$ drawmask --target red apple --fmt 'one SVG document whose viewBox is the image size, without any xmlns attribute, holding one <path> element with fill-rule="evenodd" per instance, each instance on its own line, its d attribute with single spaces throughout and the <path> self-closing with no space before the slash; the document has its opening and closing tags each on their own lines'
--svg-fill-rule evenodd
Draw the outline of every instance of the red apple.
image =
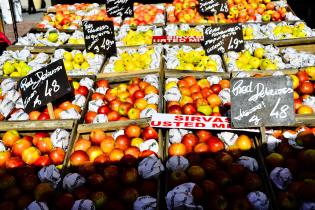
<svg viewBox="0 0 315 210">
<path fill-rule="evenodd" d="M 132 95 L 137 91 L 141 89 L 140 88 L 137 84 L 130 84 L 127 88 L 127 89 L 131 96 Z"/>
<path fill-rule="evenodd" d="M 100 79 L 102 80 L 98 80 L 96 83 L 97 87 L 103 87 L 108 88 L 109 86 L 108 80 Z"/>
<path fill-rule="evenodd" d="M 188 115 L 194 115 L 197 111 L 197 110 L 193 104 L 191 103 L 187 103 L 189 104 L 185 104 L 182 108 L 182 113 Z"/>
<path fill-rule="evenodd" d="M 86 152 L 79 150 L 78 151 L 74 151 L 71 155 L 70 157 L 70 161 L 71 165 L 76 166 L 82 165 L 87 162 L 89 161 L 89 157 Z"/>
<path fill-rule="evenodd" d="M 174 187 L 187 182 L 189 181 L 189 179 L 185 172 L 180 170 L 176 170 L 178 171 L 175 171 L 170 174 L 168 182 L 169 182 L 170 186 Z"/>
<path fill-rule="evenodd" d="M 98 157 L 94 159 L 94 163 L 97 164 L 103 165 L 104 164 L 109 162 L 110 160 L 109 156 L 107 155 L 109 154 L 104 154 L 104 153 L 98 156 Z"/>
<path fill-rule="evenodd" d="M 309 81 L 309 74 L 308 76 L 307 72 L 303 71 L 299 71 L 296 75 L 298 78 L 300 83 L 302 83 L 306 81 Z"/>
<path fill-rule="evenodd" d="M 218 84 L 213 84 L 213 86 L 212 84 L 210 88 L 214 94 L 219 94 L 222 89 L 220 85 Z"/>
<path fill-rule="evenodd" d="M 7 161 L 10 159 L 11 155 L 10 151 L 1 151 L 0 154 L 0 168 L 6 167 L 5 166 Z"/>
<path fill-rule="evenodd" d="M 99 107 L 97 113 L 100 114 L 105 114 L 105 115 L 109 113 L 111 110 L 108 105 L 103 105 Z"/>
<path fill-rule="evenodd" d="M 121 135 L 117 137 L 115 141 L 115 148 L 116 148 L 120 149 L 125 150 L 129 147 L 131 142 L 127 135 Z"/>
<path fill-rule="evenodd" d="M 130 187 L 128 187 L 124 189 L 121 194 L 121 197 L 123 201 L 129 204 L 132 204 L 139 196 L 139 195 L 138 191 L 134 188 Z"/>
<path fill-rule="evenodd" d="M 109 112 L 107 115 L 109 121 L 116 121 L 120 118 L 120 114 L 116 111 L 112 110 L 114 111 Z"/>
<path fill-rule="evenodd" d="M 134 106 L 130 103 L 128 102 L 124 102 L 120 104 L 118 110 L 118 111 L 121 116 L 127 116 L 128 111 Z"/>
<path fill-rule="evenodd" d="M 187 151 L 192 151 L 194 147 L 198 144 L 198 140 L 197 136 L 191 133 L 187 133 L 189 134 L 184 135 L 181 142 L 182 143 L 186 146 Z"/>
<path fill-rule="evenodd" d="M 187 152 L 187 150 L 185 145 L 181 143 L 173 143 L 173 145 L 172 143 L 168 149 L 168 155 L 171 156 L 176 156 L 174 155 L 180 156 L 184 156 Z"/>
<path fill-rule="evenodd" d="M 52 162 L 48 155 L 47 154 L 42 156 L 41 156 L 38 158 L 36 160 L 33 164 L 33 165 L 41 167 L 47 166 L 51 164 Z"/>
<path fill-rule="evenodd" d="M 114 180 L 119 177 L 120 171 L 119 172 L 119 167 L 115 165 L 111 165 L 107 166 L 104 170 L 103 175 L 105 180 Z"/>
<path fill-rule="evenodd" d="M 145 94 L 143 90 L 136 90 L 138 91 L 134 92 L 133 97 L 137 99 L 142 98 L 144 98 Z"/>
<path fill-rule="evenodd" d="M 49 114 L 45 113 L 41 113 L 37 119 L 38 120 L 49 120 L 50 119 Z"/>
<path fill-rule="evenodd" d="M 76 91 L 77 93 L 82 95 L 87 96 L 89 92 L 88 88 L 85 86 L 80 86 Z"/>
<path fill-rule="evenodd" d="M 168 113 L 173 114 L 182 114 L 181 109 L 182 108 L 178 105 L 173 105 L 168 108 Z"/>
<path fill-rule="evenodd" d="M 199 153 L 206 153 L 210 152 L 210 149 L 207 143 L 201 142 L 202 143 L 198 143 L 194 148 L 194 152 Z"/>
<path fill-rule="evenodd" d="M 212 135 L 210 131 L 204 130 L 198 130 L 196 133 L 197 137 L 198 135 L 199 141 L 200 142 L 205 142 L 205 143 L 210 139 Z"/>
<path fill-rule="evenodd" d="M 91 99 L 94 100 L 104 100 L 105 96 L 105 95 L 102 94 L 97 92 L 95 92 L 91 95 Z"/>
<path fill-rule="evenodd" d="M 54 201 L 54 202 L 56 209 L 60 209 L 71 210 L 72 207 L 74 203 L 75 202 L 72 194 L 70 193 L 64 193 L 62 194 L 57 196 L 55 200 Z"/>
<path fill-rule="evenodd" d="M 65 151 L 61 148 L 57 148 L 53 149 L 50 153 L 49 156 L 53 164 L 58 165 L 62 164 L 64 160 L 65 156 Z"/>
<path fill-rule="evenodd" d="M 100 145 L 102 141 L 106 138 L 106 135 L 104 131 L 100 129 L 94 129 L 90 134 L 90 140 L 93 144 L 98 145 Z"/>
<path fill-rule="evenodd" d="M 191 166 L 187 169 L 187 173 L 189 177 L 192 182 L 197 183 L 201 181 L 205 178 L 206 175 L 204 169 L 202 167 L 198 166 Z"/>
<path fill-rule="evenodd" d="M 136 138 L 140 136 L 141 132 L 141 128 L 139 126 L 135 125 L 129 125 L 125 130 L 125 134 L 130 138 Z"/>
<path fill-rule="evenodd" d="M 119 106 L 123 103 L 118 99 L 116 99 L 114 100 L 109 103 L 109 107 L 113 110 L 118 112 L 119 108 Z"/>
<path fill-rule="evenodd" d="M 89 159 L 91 162 L 95 162 L 93 161 L 99 156 L 103 154 L 103 152 L 99 146 L 91 146 L 86 152 L 89 157 Z"/>
<path fill-rule="evenodd" d="M 34 191 L 34 198 L 38 201 L 43 201 L 41 202 L 49 201 L 52 197 L 54 195 L 55 191 L 53 187 L 50 183 L 46 182 L 48 183 L 41 183 L 37 185 Z"/>
<path fill-rule="evenodd" d="M 75 142 L 73 148 L 74 146 L 74 151 L 81 150 L 83 151 L 87 151 L 88 148 L 91 147 L 91 141 L 84 139 L 80 138 L 82 139 L 79 139 Z"/>
<path fill-rule="evenodd" d="M 21 139 L 17 141 L 13 144 L 12 151 L 13 155 L 17 156 L 21 156 L 23 151 L 28 148 L 32 146 L 32 143 L 31 142 L 24 139 Z"/>
<path fill-rule="evenodd" d="M 150 127 L 147 127 L 143 129 L 142 133 L 142 137 L 144 140 L 153 139 L 158 139 L 158 134 L 156 130 L 154 128 Z"/>
<path fill-rule="evenodd" d="M 137 182 L 138 178 L 138 173 L 137 169 L 133 168 L 129 168 L 127 169 L 126 169 L 122 172 L 121 177 L 120 176 L 122 182 L 127 185 L 135 184 Z"/>
<path fill-rule="evenodd" d="M 210 149 L 210 152 L 217 152 L 223 150 L 224 150 L 225 147 L 224 144 L 219 138 L 213 136 L 207 141 L 209 142 L 207 142 Z"/>
<path fill-rule="evenodd" d="M 50 137 L 46 137 L 44 138 L 43 138 L 39 140 L 38 141 L 36 145 L 36 146 L 42 154 L 43 153 L 48 153 L 53 149 L 53 145 L 51 141 Z"/>
<path fill-rule="evenodd" d="M 303 94 L 307 94 L 309 95 L 313 93 L 314 92 L 314 88 L 313 84 L 309 81 L 305 81 L 301 83 L 300 83 L 299 87 L 299 91 Z"/>
<path fill-rule="evenodd" d="M 49 134 L 44 132 L 38 132 L 40 133 L 36 133 L 33 137 L 32 143 L 35 145 L 37 144 L 37 142 L 43 138 L 49 137 Z"/>
<path fill-rule="evenodd" d="M 89 124 L 90 123 L 92 123 L 97 114 L 97 113 L 92 111 L 88 111 L 85 116 L 85 122 Z"/>
<path fill-rule="evenodd" d="M 34 163 L 40 156 L 40 151 L 35 147 L 30 147 L 28 148 L 22 152 L 22 159 L 25 163 L 30 165 Z"/>
<path fill-rule="evenodd" d="M 15 130 L 10 130 L 8 131 L 3 135 L 2 140 L 3 144 L 8 147 L 12 147 L 16 141 L 20 139 L 20 137 L 19 133 Z"/>
<path fill-rule="evenodd" d="M 6 168 L 8 169 L 19 168 L 23 166 L 24 164 L 25 166 L 25 164 L 21 158 L 19 157 L 11 157 L 10 159 L 9 157 L 9 161 L 8 159 L 5 164 L 6 164 Z"/>
</svg>

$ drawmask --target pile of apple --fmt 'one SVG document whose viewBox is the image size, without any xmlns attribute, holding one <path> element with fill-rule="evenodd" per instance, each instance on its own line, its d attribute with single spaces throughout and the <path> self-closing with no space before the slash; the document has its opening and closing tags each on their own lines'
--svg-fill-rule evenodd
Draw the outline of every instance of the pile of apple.
<svg viewBox="0 0 315 210">
<path fill-rule="evenodd" d="M 294 108 L 296 113 L 299 114 L 313 114 L 315 111 L 315 105 L 314 103 L 315 99 L 314 95 L 315 91 L 315 84 L 313 78 L 314 80 L 315 73 L 315 69 L 314 67 L 310 67 L 300 71 L 295 75 L 291 75 L 292 81 L 293 79 L 294 99 Z"/>
<path fill-rule="evenodd" d="M 216 22 L 221 23 L 249 22 L 262 22 L 290 20 L 297 20 L 298 18 L 291 13 L 286 11 L 286 3 L 281 1 L 277 3 L 272 2 L 269 0 L 253 0 L 228 0 L 229 14 L 225 16 L 223 13 L 219 13 L 216 15 L 205 17 L 198 12 L 198 1 L 194 0 L 174 0 L 172 4 L 168 5 L 166 9 L 167 11 L 167 18 L 168 22 L 173 23 L 212 23 Z"/>
<path fill-rule="evenodd" d="M 273 40 L 288 39 L 311 37 L 315 36 L 315 32 L 303 22 L 297 22 L 293 24 L 289 22 L 284 22 L 276 23 L 272 22 L 265 25 L 257 23 L 254 24 L 242 25 L 244 38 L 245 40 L 258 39 L 263 39 L 268 38 Z"/>
<path fill-rule="evenodd" d="M 34 120 L 49 120 L 50 118 L 47 107 L 46 106 L 33 111 L 27 113 L 24 111 L 24 107 L 21 95 L 16 88 L 17 86 L 17 81 L 10 78 L 2 81 L 1 83 L 0 110 L 1 110 L 0 119 L 3 120 L 8 119 L 9 121 Z M 66 119 L 79 119 L 86 103 L 88 97 L 89 91 L 93 85 L 93 81 L 88 78 L 84 78 L 79 81 L 75 80 L 74 79 L 71 83 L 73 89 L 74 89 L 73 93 L 67 94 L 53 103 L 54 118 L 59 120 Z"/>
<path fill-rule="evenodd" d="M 159 24 L 164 25 L 165 23 L 165 8 L 164 4 L 145 4 L 145 5 L 137 3 L 134 3 L 134 17 L 130 18 L 126 18 L 123 23 L 123 25 L 137 26 L 142 25 L 148 25 Z"/>
<path fill-rule="evenodd" d="M 47 166 L 53 164 L 59 167 L 62 167 L 67 147 L 70 140 L 70 133 L 62 129 L 58 129 L 50 134 L 46 132 L 39 132 L 32 135 L 24 135 L 15 130 L 10 130 L 4 133 L 1 137 L 2 140 L 0 144 L 0 168 L 15 169 L 27 165 L 39 167 Z M 61 139 L 62 136 L 65 139 Z"/>
<path fill-rule="evenodd" d="M 192 76 L 187 76 L 181 79 L 173 78 L 168 78 L 165 83 L 165 92 L 164 97 L 167 103 L 166 107 L 167 113 L 174 114 L 199 115 L 210 116 L 227 116 L 230 108 L 230 81 L 216 76 L 211 76 L 207 78 L 199 79 L 198 80 Z"/>
<path fill-rule="evenodd" d="M 96 164 L 113 163 L 121 161 L 123 159 L 127 159 L 131 157 L 135 159 L 144 158 L 148 156 L 153 154 L 158 155 L 159 153 L 158 132 L 154 128 L 150 127 L 141 128 L 137 125 L 129 125 L 124 129 L 118 130 L 112 133 L 106 133 L 102 130 L 98 129 L 93 130 L 89 135 L 89 139 L 84 138 L 80 138 L 74 143 L 73 150 L 70 157 L 70 162 L 71 166 L 78 166 L 83 165 L 89 162 Z"/>
<path fill-rule="evenodd" d="M 34 26 L 37 28 L 44 28 L 48 29 L 53 28 L 60 30 L 66 30 L 70 29 L 71 30 L 80 29 L 82 25 L 82 20 L 106 21 L 113 21 L 115 27 L 119 27 L 122 21 L 120 17 L 112 18 L 108 17 L 107 13 L 105 8 L 97 6 L 94 7 L 89 10 L 83 10 L 71 11 L 64 9 L 66 10 L 59 10 L 54 14 L 47 14 L 43 16 L 42 21 L 41 21 Z"/>
<path fill-rule="evenodd" d="M 100 6 L 96 3 L 91 4 L 89 3 L 76 3 L 74 4 L 58 4 L 51 6 L 47 8 L 47 12 L 49 13 L 50 11 L 54 12 L 62 11 L 66 11 L 73 12 L 81 10 L 82 11 L 86 11 Z"/>
<path fill-rule="evenodd" d="M 315 157 L 314 128 L 306 127 L 299 127 L 295 129 L 275 130 L 273 135 L 267 136 L 267 142 L 265 154 L 265 161 L 273 187 L 276 192 L 277 203 L 280 209 L 290 210 L 301 209 L 312 209 L 315 205 L 315 200 L 314 196 L 315 190 L 315 170 L 314 172 Z"/>
<path fill-rule="evenodd" d="M 255 159 L 256 155 L 252 149 L 253 142 L 248 135 L 225 132 L 221 132 L 203 130 L 199 130 L 195 132 L 181 129 L 169 130 L 169 137 L 170 145 L 168 149 L 169 161 L 165 164 L 169 171 L 167 178 L 168 185 L 167 186 L 168 191 L 174 190 L 181 185 L 187 183 L 191 183 L 195 184 L 193 188 L 189 193 L 184 193 L 180 189 L 182 198 L 174 198 L 175 205 L 180 206 L 181 203 L 196 206 L 201 205 L 203 209 L 230 210 L 243 209 L 241 210 L 257 209 L 269 209 L 268 200 L 259 169 L 258 163 Z M 193 200 L 189 200 L 192 193 Z M 167 200 L 171 198 L 168 193 Z"/>
<path fill-rule="evenodd" d="M 55 30 L 57 29 L 51 29 L 44 33 L 31 33 L 33 32 L 28 33 L 24 36 L 23 37 L 19 37 L 16 44 L 14 45 L 33 46 L 54 46 L 54 47 L 62 45 L 66 43 L 70 36 L 69 34 L 63 32 L 59 32 Z"/>
<path fill-rule="evenodd" d="M 156 69 L 160 69 L 163 48 L 161 44 L 157 45 L 147 46 L 141 46 L 137 48 L 117 48 L 117 56 L 111 56 L 109 60 L 105 65 L 104 72 L 123 72 L 142 71 Z M 128 42 L 135 44 L 140 41 L 135 42 Z M 146 41 L 143 38 L 142 41 Z"/>
<path fill-rule="evenodd" d="M 97 81 L 95 91 L 91 97 L 91 101 L 89 101 L 88 112 L 86 113 L 85 120 L 86 123 L 104 123 L 109 121 L 128 120 L 128 119 L 133 120 L 141 118 L 149 117 L 158 112 L 159 94 L 159 83 L 157 75 L 147 75 L 142 79 L 138 78 L 134 78 L 128 83 L 113 84 L 109 85 L 108 81 L 103 79 Z"/>
<path fill-rule="evenodd" d="M 115 36 L 116 42 L 116 46 L 131 46 L 148 45 L 152 44 L 153 35 L 154 36 L 162 36 L 163 34 L 163 29 L 154 25 L 152 26 L 139 26 L 135 29 L 131 28 L 127 25 L 125 25 L 120 28 L 118 32 Z"/>
<path fill-rule="evenodd" d="M 71 35 L 68 40 L 66 44 L 71 45 L 84 45 L 85 43 L 84 34 L 83 32 L 79 30 L 75 30 Z"/>
<path fill-rule="evenodd" d="M 165 45 L 166 53 L 165 57 L 166 63 L 166 67 L 169 69 L 186 70 L 201 71 L 224 72 L 223 65 L 220 55 L 211 55 L 207 56 L 203 48 L 201 47 L 193 47 L 186 45 Z"/>
<path fill-rule="evenodd" d="M 40 201 L 48 200 L 47 193 L 51 196 L 53 195 L 54 189 L 47 183 L 42 183 L 38 177 L 38 169 L 33 167 L 27 166 L 22 166 L 11 170 L 0 169 L 0 192 L 2 196 L 0 198 L 0 208 L 9 210 L 20 209 L 26 209 L 26 207 L 35 200 L 42 200 Z M 52 197 L 48 197 L 52 200 Z M 57 199 L 53 201 L 58 201 Z"/>
<path fill-rule="evenodd" d="M 61 59 L 63 59 L 64 63 L 65 69 L 66 70 L 68 75 L 96 75 L 100 70 L 105 58 L 105 56 L 100 54 L 95 54 L 91 52 L 86 52 L 86 50 L 83 51 L 77 50 L 68 51 L 63 49 L 57 49 L 54 53 L 52 60 L 53 61 Z"/>
<path fill-rule="evenodd" d="M 173 24 L 166 24 L 168 25 L 164 28 L 166 32 L 167 37 L 168 36 L 196 36 L 200 37 L 203 36 L 203 31 L 204 27 L 203 25 L 191 26 L 187 25 L 189 24 L 179 24 L 181 25 Z"/>
</svg>

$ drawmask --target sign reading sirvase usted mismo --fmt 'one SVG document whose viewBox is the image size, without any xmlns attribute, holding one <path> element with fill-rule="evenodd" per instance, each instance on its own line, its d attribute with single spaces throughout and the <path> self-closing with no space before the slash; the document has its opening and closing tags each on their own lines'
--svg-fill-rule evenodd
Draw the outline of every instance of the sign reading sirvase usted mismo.
<svg viewBox="0 0 315 210">
<path fill-rule="evenodd" d="M 279 126 L 289 126 L 295 124 L 295 118 L 294 105 L 292 79 L 288 76 L 274 76 L 276 77 L 256 78 L 236 78 L 231 80 L 231 86 L 230 90 L 231 94 L 231 115 L 232 127 L 239 128 L 256 127 Z"/>
<path fill-rule="evenodd" d="M 38 70 L 21 79 L 18 84 L 19 89 L 20 89 L 23 101 L 24 107 L 25 112 L 29 112 L 37 109 L 55 100 L 72 91 L 72 89 L 69 83 L 62 59 L 60 59 L 50 64 L 45 67 Z"/>
</svg>

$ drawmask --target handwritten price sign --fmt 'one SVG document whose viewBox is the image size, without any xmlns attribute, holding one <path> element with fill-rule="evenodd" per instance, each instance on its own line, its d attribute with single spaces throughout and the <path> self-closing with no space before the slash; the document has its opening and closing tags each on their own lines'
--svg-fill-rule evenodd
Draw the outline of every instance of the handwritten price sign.
<svg viewBox="0 0 315 210">
<path fill-rule="evenodd" d="M 242 28 L 240 24 L 231 24 L 219 25 L 215 24 L 210 26 L 205 27 L 204 32 L 204 41 L 203 45 L 207 55 L 216 54 L 222 54 L 228 51 L 240 51 L 244 49 L 244 42 L 243 37 Z"/>
<path fill-rule="evenodd" d="M 285 76 L 276 76 L 278 77 L 254 78 L 242 78 L 232 79 L 231 84 L 231 110 L 232 126 L 236 128 L 269 126 L 287 126 L 295 124 L 295 116 L 292 83 L 291 77 Z"/>
<path fill-rule="evenodd" d="M 59 98 L 68 93 L 72 92 L 72 89 L 69 83 L 62 59 L 60 59 L 33 73 L 23 78 L 19 81 L 18 86 L 21 92 L 25 111 L 28 112 L 35 110 Z"/>
<path fill-rule="evenodd" d="M 203 14 L 204 15 L 212 15 L 215 13 L 221 13 L 228 14 L 229 12 L 227 1 L 228 0 L 199 0 L 199 5 L 198 10 L 199 8 L 199 13 Z"/>
<path fill-rule="evenodd" d="M 134 1 L 132 0 L 107 0 L 106 2 L 106 6 L 107 14 L 111 17 L 124 17 L 122 18 L 129 17 L 133 17 L 134 14 L 133 9 L 133 5 Z"/>
<path fill-rule="evenodd" d="M 83 21 L 83 27 L 85 42 L 86 51 L 91 52 L 98 54 L 102 54 L 115 55 L 116 53 L 116 46 L 114 30 L 113 23 L 112 21 Z"/>
</svg>

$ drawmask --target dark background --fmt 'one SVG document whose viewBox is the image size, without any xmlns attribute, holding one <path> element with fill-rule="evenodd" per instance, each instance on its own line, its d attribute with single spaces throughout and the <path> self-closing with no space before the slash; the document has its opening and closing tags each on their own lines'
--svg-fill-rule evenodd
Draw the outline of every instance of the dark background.
<svg viewBox="0 0 315 210">
<path fill-rule="evenodd" d="M 310 28 L 315 28 L 315 1 L 313 0 L 287 0 L 289 4 L 293 10 L 297 15 L 300 18 L 306 22 L 308 26 L 312 27 Z M 53 0 L 56 2 L 54 3 L 68 4 L 79 3 L 83 3 L 87 2 L 92 3 L 96 2 L 97 3 L 104 4 L 106 0 Z M 135 0 L 135 2 L 143 3 L 147 4 L 158 3 L 170 3 L 174 0 L 154 0 L 150 1 L 146 0 Z"/>
</svg>

